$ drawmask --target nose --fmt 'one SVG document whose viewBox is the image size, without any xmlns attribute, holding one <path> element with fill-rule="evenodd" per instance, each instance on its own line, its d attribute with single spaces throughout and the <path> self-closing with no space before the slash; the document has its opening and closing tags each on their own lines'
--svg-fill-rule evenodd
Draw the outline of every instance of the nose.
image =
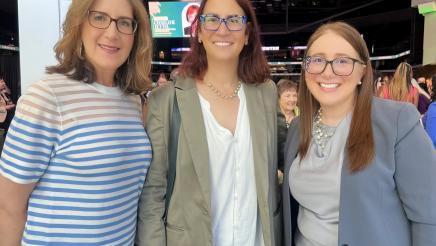
<svg viewBox="0 0 436 246">
<path fill-rule="evenodd" d="M 217 31 L 215 32 L 223 34 L 227 34 L 229 31 L 226 25 L 226 22 L 223 20 L 221 20 L 220 25 Z"/>
<path fill-rule="evenodd" d="M 105 36 L 112 39 L 117 37 L 119 33 L 118 32 L 117 26 L 116 25 L 116 21 L 114 20 L 113 19 L 107 29 L 105 29 Z"/>
<path fill-rule="evenodd" d="M 331 76 L 336 74 L 333 71 L 333 66 L 332 62 L 328 62 L 330 63 L 327 63 L 325 68 L 323 72 L 321 73 L 324 75 Z"/>
</svg>

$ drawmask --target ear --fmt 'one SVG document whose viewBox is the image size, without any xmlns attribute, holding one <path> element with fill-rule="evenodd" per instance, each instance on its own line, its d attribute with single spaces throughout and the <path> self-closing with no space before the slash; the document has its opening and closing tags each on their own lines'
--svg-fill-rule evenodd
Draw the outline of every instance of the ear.
<svg viewBox="0 0 436 246">
<path fill-rule="evenodd" d="M 360 81 L 363 81 L 363 78 L 365 74 L 367 74 L 368 67 L 366 66 L 368 65 L 363 65 L 363 67 L 361 71 L 360 72 L 359 78 L 360 76 Z"/>
<path fill-rule="evenodd" d="M 199 29 L 197 36 L 198 43 L 200 43 L 201 45 L 202 41 L 202 34 Z"/>
<path fill-rule="evenodd" d="M 244 44 L 247 45 L 248 45 L 249 37 L 249 35 L 251 26 L 250 24 L 252 23 L 247 23 L 245 34 L 245 40 Z"/>
</svg>

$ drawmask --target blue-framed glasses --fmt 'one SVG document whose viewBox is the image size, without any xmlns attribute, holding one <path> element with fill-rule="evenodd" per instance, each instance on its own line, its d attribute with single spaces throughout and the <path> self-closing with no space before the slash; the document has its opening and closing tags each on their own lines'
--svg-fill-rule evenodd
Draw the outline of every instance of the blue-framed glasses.
<svg viewBox="0 0 436 246">
<path fill-rule="evenodd" d="M 221 18 L 214 15 L 200 15 L 199 18 L 200 18 L 200 22 L 202 26 L 205 30 L 212 31 L 217 31 L 222 23 L 224 23 L 228 30 L 231 31 L 241 31 L 246 24 L 247 22 L 247 16 L 232 16 L 225 18 Z"/>
</svg>

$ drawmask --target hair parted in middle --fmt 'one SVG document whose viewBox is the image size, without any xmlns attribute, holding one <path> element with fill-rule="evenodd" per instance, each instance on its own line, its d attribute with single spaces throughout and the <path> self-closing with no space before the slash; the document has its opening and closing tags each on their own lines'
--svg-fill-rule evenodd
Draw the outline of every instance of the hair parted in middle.
<svg viewBox="0 0 436 246">
<path fill-rule="evenodd" d="M 407 101 L 407 97 L 411 88 L 412 84 L 411 85 L 412 73 L 412 69 L 411 65 L 405 62 L 401 62 L 397 67 L 392 79 L 388 86 L 389 91 L 389 95 L 392 100 L 401 101 Z"/>
<path fill-rule="evenodd" d="M 63 25 L 63 36 L 56 44 L 54 48 L 58 64 L 54 66 L 50 66 L 45 69 L 49 73 L 58 73 L 63 74 L 73 79 L 87 83 L 91 83 L 95 81 L 95 72 L 93 66 L 85 59 L 83 45 L 81 39 L 81 33 L 82 25 L 87 19 L 88 12 L 93 4 L 94 0 L 72 0 Z M 134 18 L 138 24 L 137 30 L 134 34 L 134 41 L 132 49 L 126 62 L 118 68 L 115 74 L 115 83 L 126 93 L 140 94 L 151 87 L 151 82 L 149 78 L 149 74 L 151 69 L 152 47 L 152 42 L 150 28 L 149 19 L 144 6 L 141 0 L 129 0 L 132 7 Z"/>
<path fill-rule="evenodd" d="M 262 51 L 260 39 L 260 29 L 250 0 L 235 0 L 242 9 L 247 17 L 247 26 L 246 31 L 248 35 L 248 42 L 244 47 L 239 55 L 238 72 L 239 79 L 248 84 L 258 84 L 266 81 L 270 74 L 269 67 L 263 51 Z M 191 77 L 197 79 L 203 79 L 205 73 L 208 68 L 206 52 L 202 44 L 197 41 L 198 34 L 201 24 L 199 18 L 200 15 L 204 14 L 204 8 L 208 1 L 207 0 L 203 0 L 201 4 L 195 20 L 192 25 L 196 25 L 195 34 L 191 35 L 191 45 L 190 50 L 183 59 L 180 68 L 180 75 L 183 77 Z"/>
<path fill-rule="evenodd" d="M 348 137 L 345 150 L 347 154 L 350 163 L 349 170 L 355 172 L 363 169 L 369 165 L 373 159 L 375 154 L 374 140 L 371 119 L 371 108 L 373 93 L 373 75 L 369 53 L 365 42 L 356 29 L 345 22 L 333 22 L 322 25 L 314 32 L 309 39 L 306 50 L 305 57 L 307 56 L 314 42 L 326 33 L 332 32 L 346 40 L 355 50 L 360 58 L 366 65 L 362 79 L 362 84 L 357 86 L 357 93 Z M 301 111 L 300 128 L 300 137 L 299 154 L 303 160 L 308 151 L 312 136 L 312 132 L 313 120 L 320 106 L 309 90 L 306 83 L 304 70 L 301 75 L 299 95 L 298 99 Z"/>
</svg>

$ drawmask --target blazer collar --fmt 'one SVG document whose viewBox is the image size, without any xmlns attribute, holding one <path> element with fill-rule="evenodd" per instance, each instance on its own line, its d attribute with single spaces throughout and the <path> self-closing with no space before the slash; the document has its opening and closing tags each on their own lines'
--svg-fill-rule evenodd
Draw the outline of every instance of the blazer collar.
<svg viewBox="0 0 436 246">
<path fill-rule="evenodd" d="M 210 182 L 209 175 L 209 157 L 208 146 L 201 107 L 194 80 L 189 78 L 185 79 L 178 79 L 175 84 L 177 98 L 181 116 L 181 131 L 183 131 L 192 159 L 195 170 L 208 208 L 211 208 Z"/>
<path fill-rule="evenodd" d="M 246 96 L 246 102 L 248 114 L 249 116 L 250 130 L 252 142 L 254 165 L 255 175 L 257 194 L 259 198 L 259 206 L 264 207 L 268 207 L 267 200 L 268 202 L 268 192 L 270 172 L 270 164 L 268 161 L 268 135 L 267 137 L 268 130 L 265 107 L 262 92 L 262 90 L 255 85 L 251 85 L 243 84 L 244 91 Z"/>
</svg>

